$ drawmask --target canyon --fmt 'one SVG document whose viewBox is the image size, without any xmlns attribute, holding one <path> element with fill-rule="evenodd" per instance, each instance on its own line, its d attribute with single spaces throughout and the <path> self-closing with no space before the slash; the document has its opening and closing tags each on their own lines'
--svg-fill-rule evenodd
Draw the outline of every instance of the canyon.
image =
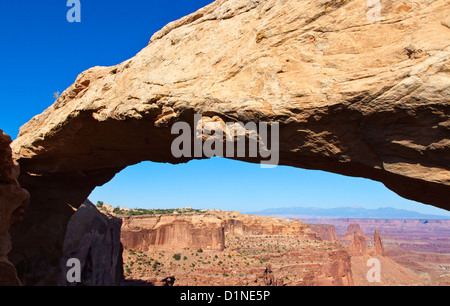
<svg viewBox="0 0 450 306">
<path fill-rule="evenodd" d="M 377 285 L 386 286 L 413 285 L 450 285 L 450 258 L 448 254 L 441 254 L 440 261 L 432 262 L 431 258 L 440 255 L 430 252 L 428 260 L 421 259 L 408 262 L 405 258 L 413 259 L 407 249 L 392 249 L 393 241 L 400 244 L 409 238 L 399 236 L 395 239 L 383 228 L 372 227 L 387 220 L 376 220 L 371 227 L 361 226 L 353 219 L 351 223 L 339 223 L 339 234 L 335 231 L 336 225 L 328 224 L 308 223 L 295 219 L 268 217 L 213 210 L 184 215 L 124 217 L 128 224 L 133 224 L 132 229 L 125 223 L 122 239 L 124 246 L 124 264 L 125 278 L 124 285 L 169 285 L 165 280 L 170 279 L 170 285 L 199 286 L 204 285 L 246 286 L 265 285 L 288 286 L 361 286 Z M 146 237 L 163 236 L 169 232 L 163 227 L 170 227 L 178 223 L 184 223 L 184 244 L 171 243 L 170 238 L 162 238 L 158 241 L 142 239 Z M 377 258 L 382 268 L 380 283 L 369 282 L 367 278 L 368 269 L 367 262 Z M 196 239 L 195 235 L 199 228 L 203 228 L 202 235 Z M 217 232 L 222 232 L 219 245 L 215 237 Z M 402 228 L 391 226 L 391 234 L 395 227 L 398 233 L 402 233 Z M 230 223 L 239 224 L 238 231 Z M 427 239 L 424 235 L 421 243 L 426 243 Z M 191 246 L 185 241 L 196 241 Z M 367 226 L 368 220 L 360 220 Z M 412 224 L 417 224 L 418 220 L 411 220 Z M 440 237 L 449 240 L 447 234 Z M 156 225 L 163 219 L 162 226 Z M 210 230 L 211 236 L 205 233 Z M 140 239 L 132 239 L 133 235 Z"/>
<path fill-rule="evenodd" d="M 221 125 L 227 122 L 279 123 L 279 165 L 320 170 L 379 181 L 402 197 L 450 210 L 450 100 L 449 2 L 444 0 L 407 2 L 395 1 L 383 5 L 381 22 L 372 23 L 366 19 L 366 0 L 332 1 L 218 0 L 192 14 L 170 23 L 151 37 L 147 46 L 134 57 L 112 67 L 97 66 L 82 72 L 51 106 L 24 125 L 9 149 L 10 138 L 1 134 L 1 195 L 0 260 L 4 282 L 49 285 L 57 285 L 61 272 L 60 264 L 69 223 L 95 187 L 105 184 L 126 167 L 144 161 L 150 161 L 175 164 L 188 162 L 193 158 L 176 158 L 170 150 L 174 139 L 171 128 L 176 122 L 185 122 L 193 128 L 194 116 L 199 113 L 208 121 Z M 341 275 L 349 266 L 327 264 L 327 258 L 322 258 L 318 266 L 312 265 L 310 272 L 319 283 L 326 283 L 329 273 L 339 271 L 340 277 L 330 282 L 352 283 Z M 165 226 L 168 236 L 181 241 L 175 229 L 186 227 L 184 223 L 177 222 L 171 227 Z M 243 225 L 230 222 L 227 226 L 237 233 L 248 231 Z M 209 247 L 220 248 L 221 233 L 216 233 Z M 347 262 L 345 253 L 337 247 L 333 256 L 340 258 L 337 262 Z M 259 163 L 259 159 L 248 156 L 235 158 L 246 162 Z M 160 241 L 157 235 L 149 241 Z M 307 282 L 307 277 L 295 281 Z M 275 228 L 270 236 L 277 236 Z"/>
<path fill-rule="evenodd" d="M 338 242 L 323 241 L 309 226 L 302 221 L 252 215 L 216 210 L 209 210 L 203 213 L 176 215 L 124 217 L 122 232 L 122 242 L 124 246 L 124 257 L 125 284 L 142 281 L 148 284 L 167 284 L 163 280 L 168 278 L 173 279 L 173 285 L 188 286 L 186 285 L 247 286 L 265 285 L 263 286 L 300 285 L 307 286 L 334 285 L 338 286 L 353 285 L 350 257 L 343 245 Z M 181 230 L 174 235 L 173 229 Z"/>
<path fill-rule="evenodd" d="M 406 219 L 402 220 L 398 219 L 379 219 L 357 218 L 307 218 L 303 220 L 307 223 L 320 224 L 327 224 L 335 229 L 338 237 L 344 244 L 348 245 L 352 241 L 349 238 L 349 228 L 352 230 L 357 229 L 358 233 L 366 235 L 377 230 L 382 238 L 384 250 L 392 260 L 419 275 L 426 280 L 425 283 L 439 285 L 450 285 L 450 220 L 446 219 Z M 374 240 L 366 240 L 368 249 L 374 246 Z"/>
</svg>

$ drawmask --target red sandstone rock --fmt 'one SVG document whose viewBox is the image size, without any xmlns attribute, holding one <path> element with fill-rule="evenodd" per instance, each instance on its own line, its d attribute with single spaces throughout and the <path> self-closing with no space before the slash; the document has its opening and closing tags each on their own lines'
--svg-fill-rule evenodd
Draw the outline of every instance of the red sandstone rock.
<svg viewBox="0 0 450 306">
<path fill-rule="evenodd" d="M 388 256 L 388 253 L 383 246 L 382 240 L 380 235 L 378 229 L 375 229 L 374 236 L 374 245 L 370 250 L 370 254 L 375 255 Z"/>
<path fill-rule="evenodd" d="M 146 251 L 150 249 L 179 249 L 184 248 L 223 251 L 225 244 L 225 234 L 234 235 L 293 235 L 311 239 L 319 239 L 316 233 L 306 224 L 300 221 L 295 221 L 286 219 L 260 216 L 254 215 L 245 215 L 238 212 L 211 211 L 203 215 L 190 214 L 180 215 L 142 216 L 127 217 L 123 218 L 122 235 L 122 243 L 126 249 L 138 251 Z"/>
<path fill-rule="evenodd" d="M 335 241 L 339 241 L 334 225 L 320 224 L 308 224 L 311 229 L 318 234 L 319 237 L 324 241 L 334 242 Z"/>
<path fill-rule="evenodd" d="M 361 256 L 367 253 L 367 250 L 366 241 L 364 237 L 356 233 L 354 234 L 353 235 L 353 239 L 349 246 L 348 247 L 348 251 L 351 256 Z"/>
<path fill-rule="evenodd" d="M 123 244 L 126 249 L 137 251 L 146 251 L 150 249 L 178 249 L 187 248 L 209 250 L 223 250 L 225 244 L 224 229 L 224 224 L 222 220 L 214 216 L 208 216 L 188 215 L 184 216 L 176 215 L 164 215 L 162 216 L 146 216 L 128 217 L 123 219 L 121 238 Z"/>
<path fill-rule="evenodd" d="M 358 235 L 363 237 L 366 240 L 370 240 L 370 238 L 366 236 L 366 234 L 361 230 L 360 225 L 356 223 L 351 223 L 353 224 L 349 224 L 348 227 L 347 231 L 343 237 L 340 239 L 343 241 L 353 241 L 353 238 L 355 234 L 359 234 Z"/>
</svg>

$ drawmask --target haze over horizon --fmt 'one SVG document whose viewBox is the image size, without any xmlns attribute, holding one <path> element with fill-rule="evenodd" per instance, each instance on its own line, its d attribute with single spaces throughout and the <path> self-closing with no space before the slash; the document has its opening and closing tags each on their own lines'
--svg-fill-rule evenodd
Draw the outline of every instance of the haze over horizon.
<svg viewBox="0 0 450 306">
<path fill-rule="evenodd" d="M 206 160 L 193 160 L 188 163 L 176 165 L 148 162 L 128 167 L 117 175 L 108 183 L 101 187 L 97 187 L 88 198 L 93 202 L 102 201 L 109 205 L 130 208 L 173 208 L 192 207 L 198 209 L 217 209 L 238 211 L 242 213 L 259 211 L 264 209 L 286 207 L 306 207 L 329 208 L 357 206 L 369 209 L 388 207 L 413 211 L 425 214 L 450 216 L 450 212 L 428 205 L 405 199 L 386 188 L 382 183 L 367 179 L 350 177 L 317 170 L 308 170 L 284 166 L 278 166 L 272 169 L 262 169 L 259 164 L 253 164 L 217 157 Z"/>
</svg>

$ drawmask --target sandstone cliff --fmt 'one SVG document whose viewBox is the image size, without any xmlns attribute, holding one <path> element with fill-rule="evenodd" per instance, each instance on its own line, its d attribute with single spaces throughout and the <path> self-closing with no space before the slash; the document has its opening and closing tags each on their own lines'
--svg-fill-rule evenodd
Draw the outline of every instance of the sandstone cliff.
<svg viewBox="0 0 450 306">
<path fill-rule="evenodd" d="M 150 249 L 181 249 L 186 248 L 222 251 L 225 245 L 224 228 L 224 221 L 214 216 L 210 216 L 190 215 L 186 216 L 171 215 L 163 216 L 128 217 L 123 219 L 122 233 L 121 235 L 124 248 L 136 251 L 147 251 Z"/>
<path fill-rule="evenodd" d="M 348 230 L 342 239 L 343 241 L 350 240 L 350 244 L 348 246 L 348 251 L 351 256 L 360 256 L 369 254 L 375 256 L 388 256 L 388 251 L 384 248 L 381 237 L 377 228 L 375 229 L 373 239 L 373 246 L 368 250 L 366 242 L 367 237 L 360 228 L 359 224 L 352 223 L 348 226 Z"/>
<path fill-rule="evenodd" d="M 320 224 L 308 224 L 308 225 L 311 229 L 312 230 L 317 233 L 317 234 L 320 238 L 321 239 L 325 241 L 331 241 L 329 242 L 339 241 L 339 239 L 334 225 Z"/>
<path fill-rule="evenodd" d="M 121 219 L 101 213 L 97 209 L 91 202 L 87 200 L 83 204 L 70 219 L 66 230 L 60 265 L 61 271 L 59 285 L 109 286 L 116 286 L 120 285 L 123 278 L 122 246 L 120 241 Z M 73 258 L 80 260 L 81 283 L 69 283 L 66 276 L 71 267 L 67 266 L 68 260 Z"/>
<path fill-rule="evenodd" d="M 165 215 L 157 216 L 136 216 L 123 218 L 122 235 L 122 242 L 125 248 L 136 251 L 147 251 L 151 249 L 180 249 L 184 248 L 222 251 L 225 246 L 225 235 L 293 235 L 302 237 L 306 239 L 320 239 L 314 231 L 310 229 L 308 225 L 300 221 L 294 221 L 286 219 L 242 214 L 238 212 L 212 211 L 205 214 Z"/>
<path fill-rule="evenodd" d="M 232 235 L 295 235 L 307 237 L 313 239 L 319 239 L 316 232 L 313 231 L 310 226 L 299 220 L 291 220 L 283 218 L 267 217 L 256 215 L 248 215 L 237 212 L 222 212 L 216 213 L 218 217 L 224 220 L 224 227 L 225 233 Z"/>
<path fill-rule="evenodd" d="M 354 282 L 352 273 L 351 258 L 347 251 L 343 250 L 335 251 L 328 253 L 327 252 L 315 253 L 314 256 L 317 263 L 308 267 L 308 272 L 302 281 L 291 285 L 304 286 L 353 286 Z"/>
<path fill-rule="evenodd" d="M 176 122 L 185 121 L 193 128 L 195 113 L 204 115 L 205 121 L 226 122 L 268 122 L 280 124 L 280 164 L 309 169 L 316 169 L 377 180 L 403 197 L 448 209 L 450 196 L 449 83 L 450 4 L 445 0 L 383 3 L 380 23 L 367 20 L 367 0 L 332 1 L 219 0 L 194 13 L 170 24 L 152 36 L 148 45 L 133 58 L 113 67 L 95 67 L 80 74 L 73 85 L 63 92 L 55 104 L 23 126 L 13 145 L 15 156 L 23 169 L 20 184 L 31 193 L 32 203 L 19 231 L 12 233 L 14 245 L 11 255 L 21 262 L 21 271 L 52 270 L 59 261 L 60 248 L 67 222 L 74 211 L 70 207 L 78 207 L 94 188 L 111 180 L 116 173 L 128 166 L 146 160 L 175 163 L 188 162 L 192 157 L 177 159 L 171 153 L 171 144 L 176 136 L 171 134 L 171 126 Z M 250 162 L 260 162 L 259 158 L 238 158 Z M 41 271 L 29 278 L 43 278 Z"/>
<path fill-rule="evenodd" d="M 27 191 L 21 188 L 17 180 L 19 173 L 19 167 L 14 162 L 12 158 L 12 153 L 10 148 L 11 138 L 5 134 L 0 129 L 0 286 L 13 285 L 22 285 L 17 276 L 16 270 L 12 263 L 8 260 L 8 254 L 12 248 L 9 232 L 10 228 L 16 226 L 21 222 L 25 207 L 28 205 L 29 195 Z"/>
</svg>

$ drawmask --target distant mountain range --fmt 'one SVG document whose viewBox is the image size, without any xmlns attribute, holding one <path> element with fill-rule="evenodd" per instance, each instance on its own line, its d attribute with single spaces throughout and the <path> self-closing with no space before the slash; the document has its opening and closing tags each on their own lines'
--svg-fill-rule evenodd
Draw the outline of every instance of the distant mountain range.
<svg viewBox="0 0 450 306">
<path fill-rule="evenodd" d="M 379 219 L 450 219 L 450 216 L 423 214 L 418 212 L 388 207 L 375 209 L 371 209 L 352 207 L 324 208 L 306 207 L 286 207 L 282 208 L 271 208 L 255 212 L 250 212 L 246 214 L 253 214 L 267 216 L 299 217 L 310 217 L 333 218 L 356 218 Z"/>
</svg>

